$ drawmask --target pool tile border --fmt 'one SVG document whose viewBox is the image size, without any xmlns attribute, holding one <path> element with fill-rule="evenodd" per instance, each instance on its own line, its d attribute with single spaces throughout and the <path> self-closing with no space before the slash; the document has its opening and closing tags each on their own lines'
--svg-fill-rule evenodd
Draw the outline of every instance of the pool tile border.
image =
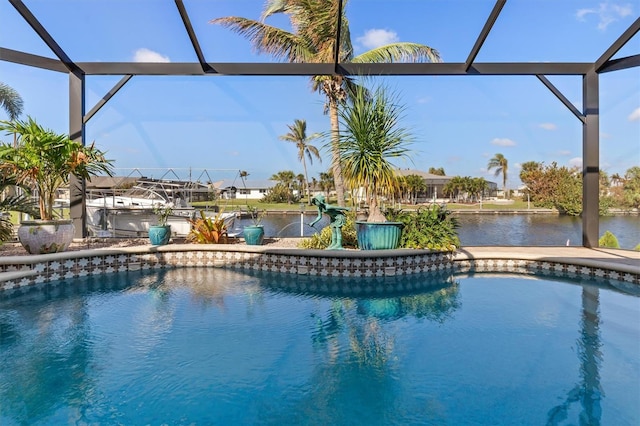
<svg viewBox="0 0 640 426">
<path fill-rule="evenodd" d="M 519 248 L 514 248 L 512 253 L 493 253 L 489 251 L 479 254 L 460 251 L 454 253 L 419 250 L 362 251 L 354 250 L 335 251 L 286 249 L 240 246 L 187 245 L 143 246 L 118 249 L 98 249 L 34 256 L 15 256 L 0 259 L 0 291 L 13 290 L 53 281 L 120 272 L 172 268 L 213 267 L 234 270 L 264 271 L 324 277 L 384 277 L 443 271 L 452 271 L 457 274 L 504 272 L 523 274 L 549 275 L 570 278 L 587 277 L 616 280 L 640 286 L 640 264 L 633 266 L 583 258 L 535 255 Z"/>
</svg>

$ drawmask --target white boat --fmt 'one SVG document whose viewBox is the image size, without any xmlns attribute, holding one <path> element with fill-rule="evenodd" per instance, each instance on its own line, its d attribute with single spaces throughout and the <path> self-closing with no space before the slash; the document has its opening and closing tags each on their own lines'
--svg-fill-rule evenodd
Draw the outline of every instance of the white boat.
<svg viewBox="0 0 640 426">
<path fill-rule="evenodd" d="M 188 191 L 184 184 L 170 181 L 139 181 L 136 185 L 119 195 L 114 194 L 95 198 L 88 198 L 86 202 L 87 220 L 87 226 L 90 233 L 98 237 L 141 237 L 147 235 L 149 227 L 157 223 L 157 216 L 152 209 L 157 206 L 172 205 L 172 214 L 168 217 L 167 224 L 171 226 L 172 236 L 184 237 L 190 232 L 191 224 L 186 220 L 199 217 L 201 211 L 187 203 Z M 227 212 L 205 211 L 205 216 L 214 218 L 219 215 L 223 218 L 229 230 L 233 229 L 233 223 L 236 217 L 236 212 Z"/>
</svg>

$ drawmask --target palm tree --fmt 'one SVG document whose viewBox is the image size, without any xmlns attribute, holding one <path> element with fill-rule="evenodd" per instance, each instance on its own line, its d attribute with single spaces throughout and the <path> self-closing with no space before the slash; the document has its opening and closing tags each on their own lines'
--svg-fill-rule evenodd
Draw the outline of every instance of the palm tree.
<svg viewBox="0 0 640 426">
<path fill-rule="evenodd" d="M 288 171 L 281 171 L 276 174 L 272 175 L 270 179 L 278 182 L 278 184 L 285 188 L 287 193 L 287 200 L 288 204 L 291 204 L 291 187 L 295 179 L 295 175 L 293 171 L 286 170 Z"/>
<path fill-rule="evenodd" d="M 426 189 L 426 184 L 423 178 L 418 175 L 412 174 L 405 177 L 405 184 L 410 195 L 410 200 L 412 204 L 417 204 L 417 198 L 418 194 Z"/>
<path fill-rule="evenodd" d="M 308 142 L 321 136 L 321 133 L 314 133 L 307 136 L 306 131 L 306 121 L 304 120 L 295 119 L 293 125 L 288 125 L 289 131 L 287 134 L 280 136 L 280 139 L 289 142 L 295 143 L 298 150 L 298 159 L 302 162 L 304 170 L 304 177 L 306 184 L 308 203 L 311 204 L 311 200 L 306 160 L 307 158 L 310 164 L 313 164 L 313 156 L 321 162 L 319 150 Z"/>
<path fill-rule="evenodd" d="M 396 167 L 391 163 L 391 159 L 407 157 L 409 151 L 407 145 L 413 140 L 408 131 L 399 125 L 403 110 L 398 98 L 383 87 L 378 87 L 372 93 L 362 86 L 356 86 L 351 96 L 351 104 L 339 109 L 342 127 L 339 140 L 339 153 L 343 163 L 343 171 L 345 179 L 352 189 L 365 188 L 369 209 L 368 222 L 383 222 L 387 220 L 379 208 L 379 196 L 392 194 L 397 185 Z"/>
<path fill-rule="evenodd" d="M 0 81 L 0 105 L 7 113 L 11 122 L 16 119 L 22 114 L 23 108 L 23 101 L 21 97 L 16 90 L 5 84 Z"/>
<path fill-rule="evenodd" d="M 328 170 L 327 172 L 321 172 L 319 176 L 320 178 L 320 185 L 323 192 L 324 192 L 328 201 L 330 192 L 334 187 L 334 182 L 332 170 Z"/>
<path fill-rule="evenodd" d="M 501 153 L 497 153 L 494 157 L 489 160 L 488 165 L 488 170 L 495 169 L 494 176 L 498 176 L 502 173 L 503 181 L 503 187 L 504 197 L 506 198 L 507 194 L 506 190 L 506 186 L 508 167 L 508 160 Z"/>
<path fill-rule="evenodd" d="M 211 20 L 211 24 L 219 24 L 229 28 L 233 31 L 248 38 L 257 52 L 270 54 L 279 59 L 285 59 L 293 63 L 332 63 L 337 52 L 338 62 L 364 63 L 441 61 L 439 54 L 436 50 L 426 45 L 404 42 L 391 44 L 376 48 L 355 56 L 351 41 L 348 21 L 345 14 L 346 0 L 267 0 L 260 21 L 239 17 L 224 17 Z M 312 76 L 312 89 L 326 96 L 325 111 L 329 112 L 331 127 L 332 153 L 332 166 L 339 206 L 345 206 L 342 166 L 338 151 L 339 127 L 338 106 L 346 100 L 350 80 L 341 75 Z M 265 24 L 266 18 L 281 12 L 289 17 L 294 33 Z M 339 17 L 341 18 L 339 47 L 336 45 Z"/>
</svg>

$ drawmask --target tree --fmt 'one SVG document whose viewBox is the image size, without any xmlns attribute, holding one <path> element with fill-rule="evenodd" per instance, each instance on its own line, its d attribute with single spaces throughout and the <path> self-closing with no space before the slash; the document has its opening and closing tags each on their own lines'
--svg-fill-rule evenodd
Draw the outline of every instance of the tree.
<svg viewBox="0 0 640 426">
<path fill-rule="evenodd" d="M 302 162 L 304 171 L 304 177 L 306 184 L 306 188 L 308 203 L 311 204 L 311 199 L 308 176 L 306 161 L 307 158 L 310 164 L 313 164 L 313 157 L 314 157 L 321 161 L 321 157 L 317 148 L 308 142 L 321 136 L 320 133 L 314 133 L 310 135 L 306 135 L 306 121 L 304 120 L 295 119 L 293 125 L 288 125 L 289 131 L 287 134 L 280 136 L 280 139 L 289 142 L 295 143 L 298 150 L 298 159 Z"/>
<path fill-rule="evenodd" d="M 286 190 L 287 196 L 287 203 L 291 204 L 292 198 L 291 187 L 295 180 L 295 175 L 293 171 L 281 171 L 276 174 L 272 175 L 271 180 L 277 181 L 282 188 Z"/>
<path fill-rule="evenodd" d="M 320 186 L 322 191 L 324 192 L 328 201 L 330 192 L 335 187 L 334 182 L 332 170 L 328 170 L 327 172 L 321 172 L 319 176 L 320 178 Z"/>
<path fill-rule="evenodd" d="M 5 110 L 8 115 L 10 121 L 16 120 L 22 113 L 23 109 L 23 100 L 17 91 L 11 87 L 1 82 L 0 83 L 0 107 Z"/>
<path fill-rule="evenodd" d="M 112 160 L 105 159 L 105 153 L 93 145 L 85 146 L 71 139 L 65 134 L 58 134 L 40 125 L 29 116 L 26 121 L 0 121 L 0 130 L 10 134 L 18 135 L 17 145 L 0 144 L 0 174 L 12 177 L 19 185 L 23 185 L 37 191 L 39 203 L 40 216 L 42 220 L 53 220 L 55 216 L 53 206 L 59 188 L 68 184 L 71 175 L 81 179 L 89 180 L 94 176 L 102 174 L 112 175 Z"/>
<path fill-rule="evenodd" d="M 624 177 L 623 196 L 623 200 L 626 205 L 632 208 L 640 208 L 640 167 L 634 166 L 627 170 Z"/>
<path fill-rule="evenodd" d="M 503 183 L 503 187 L 504 197 L 506 198 L 507 194 L 506 185 L 508 169 L 508 160 L 501 153 L 497 153 L 494 157 L 489 160 L 488 165 L 488 170 L 495 169 L 494 176 L 498 176 L 502 173 Z"/>
<path fill-rule="evenodd" d="M 484 178 L 481 177 L 477 178 L 468 178 L 468 182 L 467 191 L 470 195 L 470 196 L 476 200 L 478 200 L 483 193 L 488 189 L 488 182 Z"/>
<path fill-rule="evenodd" d="M 404 177 L 404 183 L 408 192 L 410 196 L 410 200 L 412 204 L 416 204 L 418 194 L 426 189 L 426 184 L 423 178 L 418 175 L 412 174 Z"/>
<path fill-rule="evenodd" d="M 393 193 L 396 186 L 396 169 L 391 160 L 408 156 L 408 145 L 412 139 L 407 129 L 399 125 L 404 109 L 395 94 L 380 86 L 371 92 L 362 86 L 357 86 L 351 96 L 351 105 L 341 107 L 339 111 L 342 128 L 340 135 L 338 148 L 340 157 L 343 162 L 343 171 L 345 180 L 352 189 L 365 188 L 369 209 L 368 222 L 385 222 L 386 218 L 380 209 L 379 197 Z"/>
<path fill-rule="evenodd" d="M 559 167 L 554 161 L 551 165 L 545 166 L 541 163 L 533 162 L 525 162 L 520 173 L 520 178 L 527 187 L 527 193 L 535 206 L 547 208 L 556 208 L 560 213 L 575 216 L 582 214 L 582 174 L 577 167 L 569 168 L 565 166 Z M 603 195 L 606 188 L 606 175 L 601 175 L 601 191 L 599 195 L 599 210 L 601 215 L 606 214 L 611 203 L 611 198 Z"/>
<path fill-rule="evenodd" d="M 441 61 L 439 54 L 435 49 L 422 44 L 403 42 L 390 44 L 376 48 L 355 56 L 350 37 L 349 24 L 345 14 L 346 0 L 267 0 L 260 21 L 239 17 L 224 17 L 211 20 L 210 23 L 223 25 L 235 32 L 248 38 L 257 52 L 270 54 L 279 59 L 285 59 L 293 63 L 333 63 L 337 57 L 338 62 L 363 63 Z M 312 88 L 326 97 L 325 111 L 329 112 L 331 127 L 332 153 L 332 166 L 339 207 L 344 205 L 344 186 L 341 159 L 338 152 L 339 128 L 338 106 L 347 99 L 351 80 L 341 75 L 312 76 Z M 265 24 L 266 18 L 279 13 L 287 15 L 295 32 L 291 32 Z M 336 36 L 340 21 L 340 35 L 339 46 L 336 46 Z"/>
<path fill-rule="evenodd" d="M 431 167 L 428 169 L 428 173 L 435 175 L 444 176 L 446 176 L 445 171 L 443 167 L 435 168 L 436 167 Z"/>
</svg>

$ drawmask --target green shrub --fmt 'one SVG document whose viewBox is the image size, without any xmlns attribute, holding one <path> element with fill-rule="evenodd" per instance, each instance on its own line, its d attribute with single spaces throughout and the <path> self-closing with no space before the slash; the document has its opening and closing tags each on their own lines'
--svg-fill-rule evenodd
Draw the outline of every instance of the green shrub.
<svg viewBox="0 0 640 426">
<path fill-rule="evenodd" d="M 302 240 L 298 245 L 299 248 L 312 249 L 326 249 L 331 243 L 331 226 L 327 226 L 317 233 L 316 233 L 311 237 Z M 346 221 L 341 229 L 342 233 L 342 245 L 346 248 L 357 248 L 357 240 L 355 226 L 355 213 L 349 211 L 346 215 Z"/>
<path fill-rule="evenodd" d="M 618 241 L 614 234 L 609 231 L 606 231 L 600 238 L 598 242 L 599 247 L 608 248 L 620 248 L 619 242 Z"/>
<path fill-rule="evenodd" d="M 636 251 L 640 251 L 640 244 L 639 244 L 633 249 Z"/>
<path fill-rule="evenodd" d="M 445 207 L 437 204 L 434 204 L 426 208 L 420 208 L 414 211 L 406 212 L 396 212 L 392 215 L 388 214 L 389 219 L 402 222 L 404 226 L 400 243 L 400 247 L 406 248 L 442 250 L 447 251 L 453 251 L 460 247 L 460 241 L 457 232 L 459 226 L 457 218 L 451 216 L 452 212 Z"/>
</svg>

